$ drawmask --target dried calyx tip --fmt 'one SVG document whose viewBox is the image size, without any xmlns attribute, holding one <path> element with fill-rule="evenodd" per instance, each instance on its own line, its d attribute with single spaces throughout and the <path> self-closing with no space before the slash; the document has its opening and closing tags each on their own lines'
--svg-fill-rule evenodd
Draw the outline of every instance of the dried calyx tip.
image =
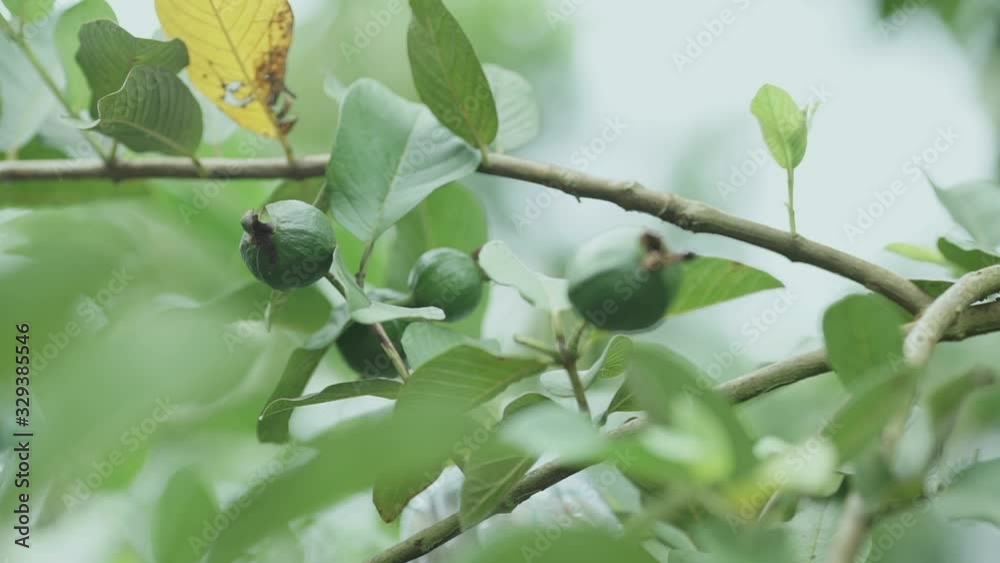
<svg viewBox="0 0 1000 563">
<path fill-rule="evenodd" d="M 271 225 L 260 220 L 260 215 L 255 210 L 251 209 L 245 213 L 241 220 L 241 225 L 245 232 L 251 236 L 252 241 L 256 241 L 261 238 L 271 234 L 275 231 Z"/>
</svg>

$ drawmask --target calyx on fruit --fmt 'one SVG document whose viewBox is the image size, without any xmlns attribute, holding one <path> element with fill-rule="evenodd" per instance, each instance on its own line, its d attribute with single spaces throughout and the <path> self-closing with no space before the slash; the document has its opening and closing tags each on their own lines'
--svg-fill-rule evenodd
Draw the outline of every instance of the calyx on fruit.
<svg viewBox="0 0 1000 563">
<path fill-rule="evenodd" d="M 682 267 L 677 263 L 687 256 L 670 254 L 660 236 L 639 228 L 628 227 L 611 230 L 596 237 L 581 246 L 569 264 L 567 275 L 569 283 L 568 294 L 570 301 L 579 313 L 598 328 L 614 331 L 637 331 L 651 328 L 663 319 L 682 283 Z"/>
<path fill-rule="evenodd" d="M 351 322 L 336 340 L 336 346 L 347 364 L 364 378 L 387 377 L 396 377 L 397 373 L 390 358 L 382 348 L 372 326 L 355 322 Z M 401 342 L 401 338 L 409 322 L 400 320 L 393 320 L 381 324 L 396 349 L 405 359 L 405 352 Z M 393 290 L 376 288 L 366 292 L 370 300 L 393 304 L 400 304 L 408 301 L 406 296 Z"/>
<path fill-rule="evenodd" d="M 296 200 L 283 200 L 266 205 L 267 220 L 254 210 L 248 211 L 240 221 L 245 232 L 240 242 L 240 251 L 245 264 L 255 277 L 275 289 L 285 291 L 306 287 L 322 278 L 331 268 L 336 243 L 333 231 L 328 219 L 320 210 L 309 204 Z"/>
<path fill-rule="evenodd" d="M 412 303 L 419 307 L 438 307 L 444 311 L 446 321 L 457 321 L 473 312 L 479 303 L 482 295 L 483 275 L 476 261 L 469 255 L 452 248 L 437 248 L 425 252 L 418 260 L 409 274 L 409 284 L 412 294 Z"/>
</svg>

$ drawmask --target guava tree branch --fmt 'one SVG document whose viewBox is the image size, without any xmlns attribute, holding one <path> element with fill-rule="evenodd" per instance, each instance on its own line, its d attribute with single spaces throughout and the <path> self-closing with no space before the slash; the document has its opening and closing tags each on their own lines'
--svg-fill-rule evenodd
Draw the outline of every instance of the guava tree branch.
<svg viewBox="0 0 1000 563">
<path fill-rule="evenodd" d="M 716 386 L 715 390 L 735 403 L 745 402 L 782 387 L 826 373 L 830 370 L 825 350 L 821 349 L 795 356 L 761 368 Z M 461 533 L 458 514 L 453 514 L 373 557 L 367 563 L 403 563 L 425 555 Z M 554 485 L 585 468 L 555 460 L 528 473 L 513 489 L 507 500 L 507 506 L 514 507 L 537 493 Z M 948 331 L 938 339 L 955 341 L 1000 330 L 1000 302 L 973 307 L 956 319 L 954 329 Z M 858 523 L 862 524 L 861 534 L 865 533 L 868 523 L 866 511 L 854 511 L 852 517 L 860 520 L 843 523 L 853 545 Z M 637 432 L 646 423 L 641 419 L 635 419 L 609 432 L 609 438 Z M 911 333 L 919 329 L 914 325 L 909 325 Z M 917 322 L 924 321 L 929 315 L 925 314 Z M 845 544 L 841 549 L 851 547 Z"/>
<path fill-rule="evenodd" d="M 827 372 L 825 357 L 818 357 L 815 352 L 792 359 L 787 369 L 776 369 L 772 365 L 716 386 L 716 391 L 735 402 L 744 402 L 782 386 Z M 369 559 L 367 563 L 406 563 L 429 553 L 460 534 L 462 530 L 457 512 L 445 518 Z M 513 487 L 504 504 L 512 509 L 535 494 L 550 487 L 582 470 L 586 467 L 553 460 L 528 473 Z M 636 418 L 608 432 L 607 436 L 612 439 L 637 432 L 646 424 L 642 418 Z"/>
<path fill-rule="evenodd" d="M 910 281 L 878 265 L 800 236 L 731 215 L 707 205 L 672 194 L 650 190 L 635 182 L 612 180 L 549 164 L 535 162 L 501 154 L 490 154 L 488 161 L 478 169 L 481 173 L 526 181 L 550 187 L 575 196 L 608 201 L 628 210 L 646 213 L 693 232 L 717 234 L 773 251 L 797 262 L 807 263 L 848 278 L 891 299 L 915 314 L 930 303 L 930 298 Z M 287 178 L 298 179 L 324 176 L 328 155 L 313 155 L 297 159 L 294 165 L 282 158 L 238 159 L 214 158 L 202 160 L 203 170 L 199 170 L 189 161 L 179 158 L 145 158 L 119 161 L 110 166 L 100 161 L 74 160 L 48 160 L 0 162 L 0 181 L 11 180 L 23 181 L 53 179 L 105 178 L 115 180 L 143 178 L 198 178 L 207 179 Z"/>
<path fill-rule="evenodd" d="M 936 345 L 943 340 L 962 315 L 973 303 L 990 294 L 1000 291 L 1000 266 L 992 266 L 965 275 L 935 300 L 912 325 L 904 341 L 903 354 L 905 362 L 912 367 L 919 368 L 927 364 Z M 831 547 L 831 563 L 853 563 L 874 523 L 873 515 L 858 492 L 854 491 L 849 496 Z M 902 432 L 894 435 L 893 443 L 885 444 L 889 451 L 895 450 L 896 444 L 902 437 Z"/>
</svg>

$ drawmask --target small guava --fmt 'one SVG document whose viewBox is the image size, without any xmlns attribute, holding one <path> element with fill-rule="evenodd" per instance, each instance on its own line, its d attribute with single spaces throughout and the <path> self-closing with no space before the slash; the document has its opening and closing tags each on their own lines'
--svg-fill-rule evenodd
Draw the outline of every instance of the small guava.
<svg viewBox="0 0 1000 563">
<path fill-rule="evenodd" d="M 347 364 L 364 378 L 396 377 L 397 373 L 389 357 L 382 348 L 372 326 L 351 322 L 336 340 L 336 346 Z M 398 352 L 405 358 L 405 353 L 400 340 L 409 322 L 400 320 L 394 320 L 381 324 Z M 397 304 L 406 302 L 407 297 L 398 292 L 386 289 L 373 289 L 366 292 L 370 299 L 384 303 Z"/>
<path fill-rule="evenodd" d="M 240 251 L 244 262 L 254 276 L 274 289 L 288 291 L 308 286 L 322 278 L 330 269 L 336 244 L 334 234 L 328 218 L 316 207 L 298 200 L 285 200 L 271 203 L 265 206 L 266 220 L 254 210 L 247 211 L 241 222 L 245 232 L 240 242 Z"/>
<path fill-rule="evenodd" d="M 437 248 L 425 252 L 418 260 L 410 272 L 409 281 L 413 305 L 420 307 L 438 307 L 444 311 L 446 321 L 457 321 L 467 316 L 475 310 L 482 298 L 483 275 L 476 261 L 469 255 L 452 248 Z"/>
<path fill-rule="evenodd" d="M 568 296 L 577 311 L 598 328 L 611 331 L 639 331 L 653 327 L 663 319 L 682 283 L 682 266 L 677 263 L 685 257 L 669 253 L 662 239 L 657 235 L 639 228 L 628 227 L 611 230 L 592 239 L 580 247 L 568 266 L 567 275 L 569 284 Z"/>
</svg>

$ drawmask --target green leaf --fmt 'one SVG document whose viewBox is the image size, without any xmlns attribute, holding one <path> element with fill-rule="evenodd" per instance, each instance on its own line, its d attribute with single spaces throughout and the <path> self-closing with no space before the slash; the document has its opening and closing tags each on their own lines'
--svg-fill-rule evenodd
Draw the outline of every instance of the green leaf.
<svg viewBox="0 0 1000 563">
<path fill-rule="evenodd" d="M 498 123 L 497 108 L 486 76 L 474 49 L 457 21 L 439 0 L 410 0 L 413 14 L 407 36 L 408 55 L 415 86 L 421 100 L 426 104 L 441 123 L 469 144 L 486 152 L 489 145 L 497 137 Z"/>
<path fill-rule="evenodd" d="M 936 511 L 922 505 L 919 509 L 901 511 L 881 519 L 875 524 L 871 532 L 867 563 L 938 563 L 958 560 L 961 547 L 954 541 L 955 535 Z"/>
<path fill-rule="evenodd" d="M 996 383 L 996 376 L 992 371 L 984 369 L 973 369 L 949 380 L 939 385 L 927 393 L 926 405 L 936 436 L 937 444 L 943 444 L 954 428 L 962 408 L 966 401 L 978 391 Z"/>
<path fill-rule="evenodd" d="M 1000 528 L 1000 505 L 993 501 L 1000 497 L 1000 458 L 973 464 L 961 472 L 949 483 L 945 483 L 946 488 L 934 498 L 933 502 L 943 515 L 952 520 L 971 520 L 988 522 Z M 988 503 L 985 499 L 991 499 Z"/>
<path fill-rule="evenodd" d="M 481 447 L 474 449 L 462 468 L 465 475 L 460 494 L 460 519 L 463 529 L 468 529 L 493 514 L 498 508 L 520 478 L 524 476 L 537 460 L 536 456 L 526 455 L 518 448 L 503 441 L 499 433 L 510 418 L 527 408 L 534 407 L 551 401 L 542 395 L 533 394 L 523 396 L 509 404 L 504 411 L 504 419 L 492 431 Z"/>
<path fill-rule="evenodd" d="M 202 117 L 200 107 L 191 93 L 179 78 L 171 73 L 154 67 L 136 66 L 129 74 L 120 90 L 104 96 L 98 103 L 99 122 L 91 128 L 113 138 L 136 152 L 156 151 L 172 155 L 183 156 L 193 155 L 201 141 L 202 131 Z"/>
<path fill-rule="evenodd" d="M 481 156 L 459 139 L 441 131 L 433 116 L 426 108 L 402 99 L 379 83 L 369 79 L 363 79 L 354 83 L 348 91 L 341 106 L 336 140 L 327 171 L 332 213 L 336 221 L 361 240 L 370 244 L 438 188 L 475 172 Z"/>
<path fill-rule="evenodd" d="M 602 426 L 606 423 L 609 416 L 616 412 L 622 412 L 637 411 L 641 408 L 636 400 L 632 385 L 626 380 L 619 388 L 611 400 L 608 406 L 599 419 L 599 425 Z"/>
<path fill-rule="evenodd" d="M 779 87 L 767 84 L 758 91 L 751 105 L 751 111 L 758 119 L 766 144 L 777 163 L 786 170 L 792 170 L 800 164 L 806 152 L 807 140 L 807 122 L 805 113 L 797 105 L 792 97 Z"/>
<path fill-rule="evenodd" d="M 498 430 L 500 439 L 506 444 L 517 447 L 522 453 L 535 456 L 556 455 L 568 462 L 593 463 L 599 461 L 611 451 L 607 440 L 599 434 L 592 424 L 578 413 L 559 406 L 554 403 L 528 408 L 506 420 Z"/>
<path fill-rule="evenodd" d="M 916 261 L 934 264 L 944 266 L 949 266 L 950 264 L 940 252 L 935 249 L 907 243 L 892 243 L 886 246 L 887 250 L 896 254 L 910 259 Z"/>
<path fill-rule="evenodd" d="M 210 521 L 220 512 L 212 490 L 206 486 L 192 469 L 182 469 L 172 476 L 161 496 L 153 518 L 152 543 L 154 558 L 157 563 L 196 563 L 201 560 L 202 554 L 192 549 L 189 539 L 201 537 L 206 519 Z"/>
<path fill-rule="evenodd" d="M 952 264 L 959 268 L 963 273 L 975 271 L 994 265 L 1000 264 L 1000 257 L 988 252 L 975 248 L 969 248 L 944 238 L 938 239 L 938 248 L 943 256 Z"/>
<path fill-rule="evenodd" d="M 885 366 L 893 366 L 902 363 L 903 337 L 900 326 L 909 320 L 908 315 L 896 305 L 878 294 L 850 295 L 832 305 L 826 312 L 823 319 L 823 329 L 830 364 L 846 387 L 851 388 L 869 371 Z"/>
<path fill-rule="evenodd" d="M 938 297 L 950 288 L 953 284 L 953 282 L 941 280 L 910 279 L 910 281 L 920 289 L 931 297 L 936 298 Z"/>
<path fill-rule="evenodd" d="M 830 550 L 843 510 L 841 501 L 834 498 L 827 498 L 818 500 L 804 499 L 799 502 L 795 515 L 787 524 L 796 554 L 795 561 L 810 562 L 824 561 Z"/>
<path fill-rule="evenodd" d="M 683 271 L 683 279 L 682 284 L 668 311 L 668 317 L 741 297 L 761 291 L 785 287 L 782 283 L 771 275 L 740 263 L 720 258 L 704 257 L 698 257 L 682 263 Z"/>
<path fill-rule="evenodd" d="M 499 122 L 499 129 L 493 144 L 500 152 L 511 151 L 526 145 L 539 135 L 541 124 L 540 111 L 532 85 L 520 74 L 496 65 L 486 64 L 483 67 L 490 85 L 496 104 Z"/>
<path fill-rule="evenodd" d="M 260 416 L 263 419 L 300 407 L 327 403 L 355 397 L 366 396 L 378 397 L 388 399 L 396 399 L 402 386 L 400 382 L 393 380 L 381 378 L 372 378 L 333 384 L 318 392 L 295 398 L 287 398 L 277 399 L 271 402 L 265 407 Z"/>
<path fill-rule="evenodd" d="M 3 0 L 3 4 L 16 16 L 24 23 L 37 24 L 44 22 L 55 4 L 55 0 Z"/>
<path fill-rule="evenodd" d="M 499 343 L 493 342 L 480 341 L 459 332 L 438 324 L 428 323 L 414 323 L 407 326 L 401 339 L 403 348 L 408 362 L 413 369 L 417 369 L 429 360 L 448 351 L 456 346 L 463 345 L 477 346 L 492 353 L 499 355 L 500 351 Z"/>
<path fill-rule="evenodd" d="M 81 111 L 89 107 L 91 97 L 87 79 L 80 65 L 75 58 L 80 46 L 80 31 L 83 25 L 89 22 L 100 20 L 116 21 L 115 13 L 105 0 L 83 0 L 61 14 L 55 28 L 55 43 L 64 71 L 66 82 L 64 93 L 71 106 L 77 114 Z M 120 86 L 124 79 L 124 74 L 121 81 L 110 92 Z"/>
<path fill-rule="evenodd" d="M 79 30 L 79 48 L 76 59 L 86 78 L 91 91 L 90 113 L 95 117 L 99 114 L 98 102 L 105 96 L 121 89 L 132 69 L 139 65 L 158 68 L 169 74 L 176 74 L 188 65 L 188 54 L 184 43 L 178 39 L 165 42 L 155 40 L 136 38 L 112 21 L 100 20 L 86 23 Z"/>
<path fill-rule="evenodd" d="M 857 381 L 850 400 L 836 413 L 824 432 L 837 448 L 840 463 L 845 463 L 853 460 L 875 443 L 888 422 L 896 416 L 909 399 L 912 383 L 912 374 L 905 370 L 893 369 L 891 365 L 884 364 L 870 371 Z"/>
<path fill-rule="evenodd" d="M 387 276 L 387 285 L 401 289 L 407 287 L 410 270 L 424 252 L 436 248 L 453 248 L 471 255 L 478 248 L 488 241 L 487 219 L 485 209 L 476 194 L 468 188 L 459 184 L 451 183 L 434 192 L 396 223 L 392 252 L 392 258 Z"/>
<path fill-rule="evenodd" d="M 440 462 L 425 472 L 399 476 L 391 479 L 379 474 L 373 486 L 372 497 L 373 503 L 381 519 L 386 523 L 391 523 L 398 519 L 407 505 L 412 499 L 432 485 L 439 478 L 445 467 L 447 456 L 442 456 Z"/>
<path fill-rule="evenodd" d="M 246 493 L 232 502 L 225 510 L 239 512 L 239 517 L 231 519 L 212 546 L 209 563 L 230 563 L 254 545 L 278 532 L 284 533 L 291 522 L 330 507 L 342 499 L 372 487 L 377 476 L 399 481 L 405 476 L 430 474 L 440 467 L 440 461 L 450 455 L 454 446 L 477 429 L 467 419 L 431 409 L 404 420 L 381 412 L 341 422 L 319 436 L 303 444 L 295 443 L 285 446 L 268 465 L 266 487 L 250 487 Z M 266 482 L 253 480 L 250 484 Z"/>
<path fill-rule="evenodd" d="M 507 530 L 491 539 L 487 545 L 461 553 L 453 560 L 471 563 L 510 563 L 516 561 L 529 561 L 533 563 L 600 562 L 631 563 L 656 563 L 655 559 L 641 546 L 628 540 L 599 529 L 587 527 L 581 523 L 578 527 L 563 528 L 554 526 Z M 546 530 L 560 529 L 559 535 L 553 539 L 546 535 Z"/>
<path fill-rule="evenodd" d="M 311 336 L 303 346 L 294 350 L 274 390 L 262 410 L 257 423 L 257 434 L 259 441 L 266 443 L 280 443 L 287 442 L 289 438 L 288 424 L 292 414 L 291 408 L 279 410 L 274 410 L 273 405 L 279 401 L 299 398 L 320 362 L 330 348 L 348 324 L 349 316 L 342 306 L 333 310 L 330 320 L 324 328 Z"/>
<path fill-rule="evenodd" d="M 937 196 L 954 220 L 970 234 L 977 244 L 985 248 L 994 249 L 1000 246 L 1000 226 L 996 220 L 1000 213 L 1000 186 L 990 181 L 975 181 L 961 184 L 947 188 L 942 188 L 931 182 Z"/>
<path fill-rule="evenodd" d="M 0 100 L 2 100 L 2 112 L 0 112 L 0 151 L 16 150 L 25 145 L 33 138 L 46 120 L 56 110 L 57 100 L 32 64 L 25 56 L 21 48 L 9 39 L 6 34 L 0 32 Z M 47 33 L 38 33 L 28 43 L 46 68 L 55 68 L 58 64 L 58 59 L 52 44 L 47 38 Z"/>
<path fill-rule="evenodd" d="M 329 195 L 324 178 L 311 178 L 302 180 L 290 180 L 280 183 L 263 203 L 256 207 L 261 208 L 270 203 L 285 200 L 299 200 L 312 205 L 325 212 L 329 209 Z"/>
<path fill-rule="evenodd" d="M 555 313 L 572 309 L 567 293 L 568 283 L 565 279 L 551 277 L 532 271 L 524 265 L 502 241 L 491 241 L 482 247 L 478 256 L 478 264 L 493 282 L 515 288 L 525 300 L 538 308 Z"/>
<path fill-rule="evenodd" d="M 464 412 L 497 396 L 510 385 L 525 378 L 541 373 L 546 368 L 546 362 L 537 359 L 504 357 L 487 351 L 475 345 L 461 344 L 427 361 L 417 368 L 405 384 L 397 402 L 397 412 L 425 405 L 430 408 L 452 412 Z"/>
<path fill-rule="evenodd" d="M 341 257 L 338 249 L 334 254 L 334 260 L 332 274 L 346 292 L 346 299 L 352 320 L 362 324 L 370 324 L 382 323 L 394 320 L 444 320 L 444 312 L 435 307 L 411 308 L 372 301 L 357 284 L 354 278 L 348 271 Z"/>
<path fill-rule="evenodd" d="M 601 355 L 593 365 L 579 374 L 584 387 L 589 388 L 598 378 L 612 378 L 623 374 L 629 367 L 633 350 L 633 343 L 629 337 L 622 335 L 615 335 L 608 343 Z M 555 396 L 564 397 L 573 397 L 574 393 L 567 372 L 563 369 L 543 373 L 540 380 L 545 389 Z"/>
<path fill-rule="evenodd" d="M 631 386 L 637 402 L 649 416 L 651 422 L 669 427 L 676 422 L 679 426 L 683 421 L 685 429 L 692 430 L 692 426 L 702 426 L 708 434 L 717 429 L 719 435 L 714 436 L 723 443 L 708 444 L 704 446 L 728 452 L 730 473 L 736 476 L 751 469 L 755 464 L 751 441 L 745 429 L 726 400 L 711 389 L 711 379 L 688 360 L 680 355 L 664 347 L 645 343 L 636 343 L 631 372 L 626 382 Z"/>
</svg>

